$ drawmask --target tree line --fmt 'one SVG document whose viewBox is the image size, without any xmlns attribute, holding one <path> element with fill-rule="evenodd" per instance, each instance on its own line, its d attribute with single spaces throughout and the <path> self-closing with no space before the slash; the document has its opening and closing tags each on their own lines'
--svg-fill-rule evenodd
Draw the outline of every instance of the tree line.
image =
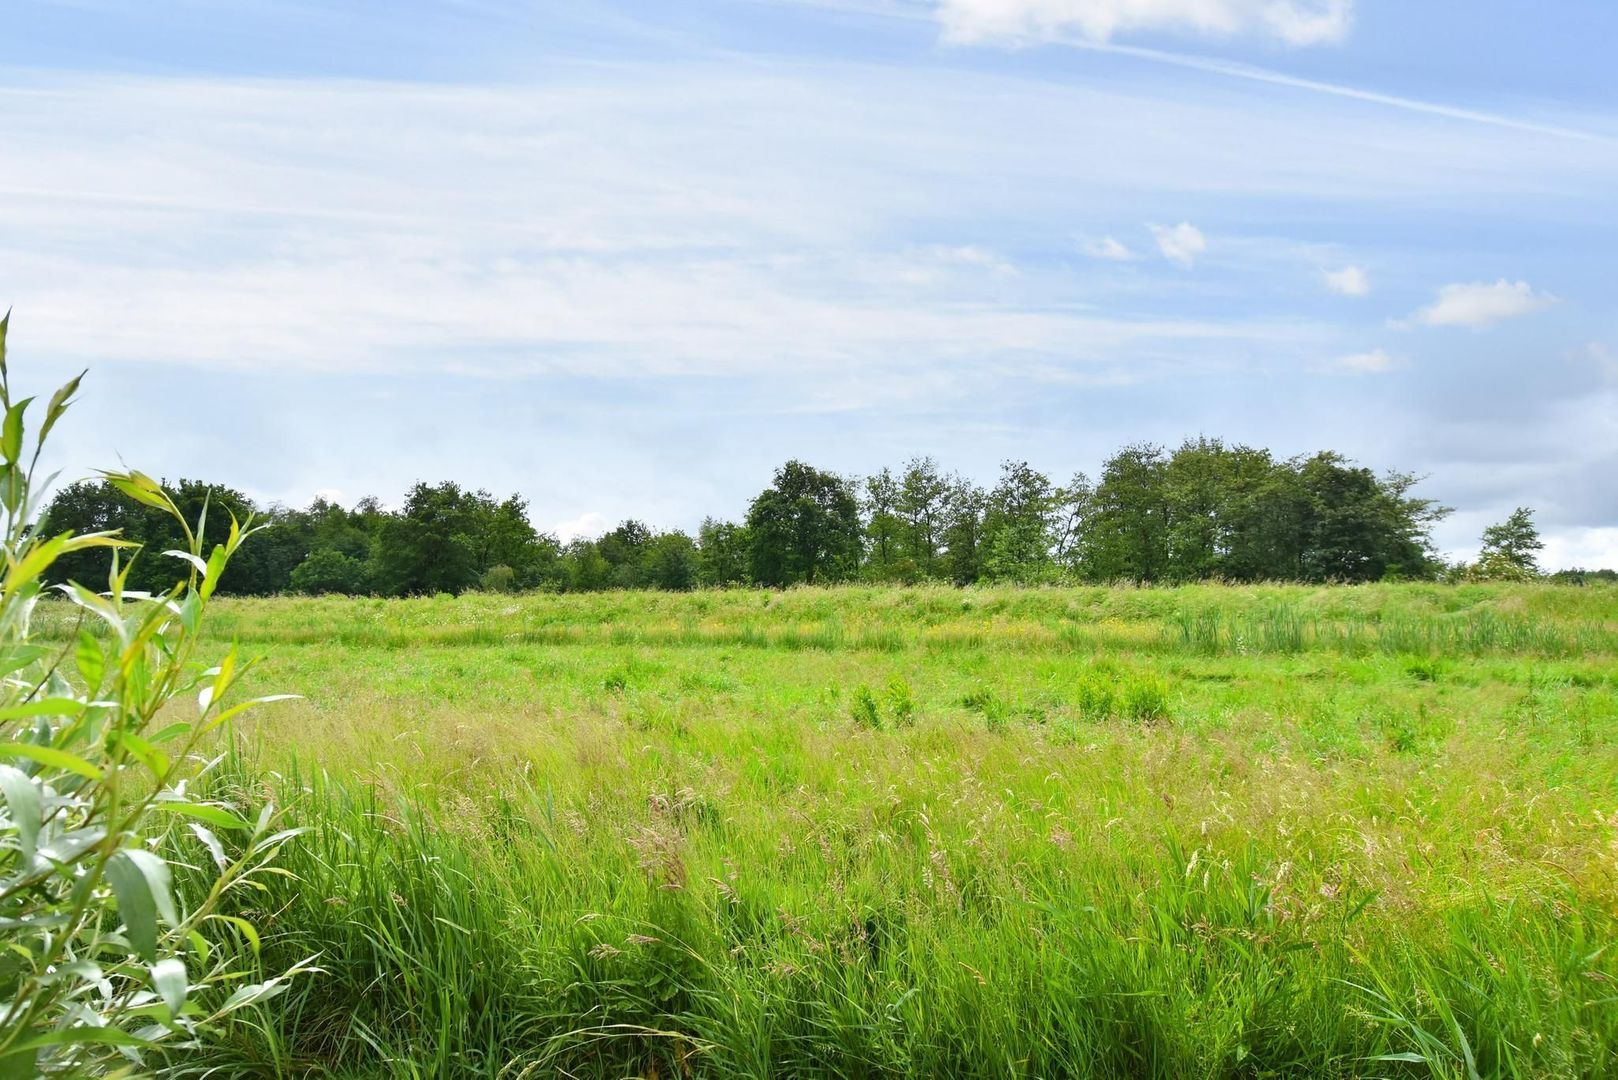
<svg viewBox="0 0 1618 1080">
<path fill-rule="evenodd" d="M 397 510 L 368 497 L 349 508 L 320 498 L 306 508 L 257 508 L 245 494 L 227 486 L 184 479 L 170 489 L 193 521 L 207 502 L 209 543 L 224 539 L 231 514 L 272 526 L 232 562 L 220 590 L 237 594 L 332 593 L 397 596 L 468 591 L 655 589 L 841 582 L 1188 582 L 1200 580 L 1342 582 L 1439 577 L 1449 569 L 1435 555 L 1430 531 L 1449 509 L 1412 493 L 1417 477 L 1397 471 L 1379 475 L 1331 451 L 1281 460 L 1265 450 L 1199 437 L 1172 451 L 1150 444 L 1129 445 L 1109 458 L 1094 480 L 1082 473 L 1059 485 L 1024 461 L 1006 461 L 994 485 L 984 488 L 921 457 L 863 478 L 846 477 L 794 460 L 782 465 L 739 520 L 704 519 L 695 536 L 627 520 L 600 537 L 563 541 L 534 527 L 522 497 L 501 498 L 451 482 L 414 484 Z M 130 588 L 161 587 L 174 573 L 155 553 L 185 547 L 175 522 L 99 480 L 71 484 L 54 495 L 41 526 L 52 532 L 116 529 L 147 549 L 132 571 Z M 106 562 L 85 551 L 60 560 L 58 575 L 90 584 L 106 577 Z"/>
</svg>

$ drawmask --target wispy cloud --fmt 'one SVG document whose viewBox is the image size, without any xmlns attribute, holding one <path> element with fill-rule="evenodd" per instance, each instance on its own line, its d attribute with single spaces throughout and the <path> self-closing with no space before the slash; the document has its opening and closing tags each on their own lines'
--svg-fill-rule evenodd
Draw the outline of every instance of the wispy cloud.
<svg viewBox="0 0 1618 1080">
<path fill-rule="evenodd" d="M 1205 252 L 1207 245 L 1205 236 L 1200 229 L 1187 222 L 1182 222 L 1174 226 L 1154 225 L 1150 227 L 1159 250 L 1165 259 L 1178 266 L 1188 269 L 1193 267 L 1198 256 Z"/>
<path fill-rule="evenodd" d="M 1339 370 L 1359 374 L 1377 374 L 1392 370 L 1396 365 L 1395 361 L 1383 348 L 1342 356 L 1334 362 L 1333 367 Z"/>
<path fill-rule="evenodd" d="M 1001 41 L 1024 42 L 1062 40 L 1074 35 L 1102 43 L 1117 35 L 1143 31 L 1161 31 L 1220 36 L 1251 34 L 1267 36 L 1297 47 L 1341 41 L 1348 34 L 1353 14 L 1352 0 L 938 0 L 938 15 L 947 38 L 960 42 Z"/>
<path fill-rule="evenodd" d="M 1327 288 L 1332 292 L 1339 295 L 1358 298 L 1368 296 L 1371 290 L 1369 278 L 1365 270 L 1357 266 L 1347 266 L 1340 269 L 1322 271 Z"/>
<path fill-rule="evenodd" d="M 1533 289 L 1528 282 L 1501 279 L 1494 283 L 1462 283 L 1445 285 L 1439 291 L 1437 300 L 1411 315 L 1412 322 L 1433 327 L 1459 326 L 1473 328 L 1483 328 L 1507 319 L 1539 313 L 1558 303 L 1556 297 Z"/>
<path fill-rule="evenodd" d="M 1113 237 L 1108 236 L 1083 242 L 1082 251 L 1091 257 L 1108 261 L 1121 262 L 1133 261 L 1137 256 L 1129 247 Z"/>
</svg>

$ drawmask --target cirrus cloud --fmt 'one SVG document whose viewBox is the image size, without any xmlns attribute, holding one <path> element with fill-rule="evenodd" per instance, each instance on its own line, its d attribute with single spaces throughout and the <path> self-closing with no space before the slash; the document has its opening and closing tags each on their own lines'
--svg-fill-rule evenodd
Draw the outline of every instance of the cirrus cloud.
<svg viewBox="0 0 1618 1080">
<path fill-rule="evenodd" d="M 1169 32 L 1216 36 L 1256 35 L 1270 37 L 1290 46 L 1309 46 L 1343 41 L 1352 25 L 1353 0 L 939 0 L 937 13 L 948 39 L 961 42 L 1004 41 L 1020 43 L 1058 41 L 1075 37 L 1100 43 L 1130 32 Z"/>
</svg>

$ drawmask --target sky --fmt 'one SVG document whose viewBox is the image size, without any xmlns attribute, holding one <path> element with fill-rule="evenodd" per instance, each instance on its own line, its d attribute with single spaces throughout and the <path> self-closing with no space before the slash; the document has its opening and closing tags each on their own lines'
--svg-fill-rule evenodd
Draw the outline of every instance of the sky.
<svg viewBox="0 0 1618 1080">
<path fill-rule="evenodd" d="M 400 496 L 413 481 L 447 479 L 527 498 L 536 524 L 565 536 L 596 533 L 626 517 L 691 530 L 706 514 L 736 518 L 787 458 L 858 475 L 923 454 L 986 484 L 1005 459 L 1027 460 L 1060 482 L 1129 443 L 1213 435 L 1291 455 L 1325 449 L 1427 477 L 1417 491 L 1456 509 L 1435 536 L 1450 557 L 1471 557 L 1481 529 L 1523 504 L 1536 510 L 1548 567 L 1618 565 L 1618 83 L 1611 61 L 1618 5 L 1604 0 L 779 0 L 486 0 L 317 3 L 310 0 L 12 0 L 0 66 L 0 306 L 13 308 L 9 359 L 18 390 L 43 391 L 88 366 L 81 403 L 57 431 L 65 478 L 122 462 L 155 475 L 225 481 L 265 503 Z"/>
</svg>

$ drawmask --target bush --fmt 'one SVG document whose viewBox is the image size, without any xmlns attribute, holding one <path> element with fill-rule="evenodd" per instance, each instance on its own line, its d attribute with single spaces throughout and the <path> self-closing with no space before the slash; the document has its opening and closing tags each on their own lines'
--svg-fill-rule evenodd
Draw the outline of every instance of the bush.
<svg viewBox="0 0 1618 1080">
<path fill-rule="evenodd" d="M 33 469 L 46 437 L 71 403 L 78 377 L 57 391 L 46 407 L 31 458 L 23 459 L 25 414 L 33 399 L 12 402 L 4 362 L 6 319 L 0 319 L 0 512 L 7 569 L 0 595 L 0 790 L 6 811 L 0 825 L 0 988 L 7 1003 L 0 1015 L 0 1076 L 84 1076 L 139 1072 L 152 1051 L 198 1047 L 229 1015 L 280 992 L 287 975 L 248 984 L 259 935 L 245 918 L 221 912 L 221 903 L 265 875 L 267 862 L 295 832 L 273 832 L 269 807 L 254 815 L 233 800 L 206 797 L 214 761 L 199 764 L 208 737 L 257 701 L 226 702 L 248 667 L 232 650 L 212 667 L 194 657 L 204 611 L 232 555 L 254 529 L 233 519 L 226 543 L 204 551 L 205 510 L 193 527 L 157 483 L 139 472 L 104 473 L 107 481 L 130 498 L 179 520 L 189 548 L 162 553 L 186 564 L 186 579 L 153 598 L 126 589 L 131 563 L 117 554 L 131 545 L 110 532 L 46 535 L 37 528 Z M 92 549 L 112 550 L 107 592 L 96 593 L 78 584 L 60 586 L 83 622 L 68 656 L 37 641 L 33 622 L 60 602 L 47 601 L 44 576 L 62 555 Z M 173 864 L 201 885 L 190 907 L 172 889 Z"/>
<path fill-rule="evenodd" d="M 516 591 L 516 574 L 512 567 L 504 564 L 498 564 L 489 568 L 480 578 L 479 586 L 484 592 L 509 593 Z"/>
<path fill-rule="evenodd" d="M 1169 713 L 1168 691 L 1164 683 L 1153 676 L 1142 674 L 1131 678 L 1125 683 L 1122 698 L 1122 710 L 1125 715 L 1139 721 L 1149 723 L 1166 719 Z"/>
<path fill-rule="evenodd" d="M 360 560 L 335 550 L 323 549 L 312 553 L 291 572 L 290 583 L 295 591 L 309 595 L 332 594 L 358 595 L 369 591 L 368 567 Z"/>
<path fill-rule="evenodd" d="M 850 707 L 850 714 L 856 724 L 867 729 L 878 730 L 883 726 L 876 698 L 869 685 L 861 684 L 855 690 Z"/>
<path fill-rule="evenodd" d="M 895 674 L 890 678 L 885 695 L 889 710 L 897 726 L 908 726 L 914 722 L 915 704 L 911 687 L 902 676 Z"/>
<path fill-rule="evenodd" d="M 1111 683 L 1098 674 L 1091 674 L 1080 681 L 1076 689 L 1075 702 L 1080 713 L 1088 721 L 1102 721 L 1107 719 L 1113 714 L 1115 706 L 1115 694 Z"/>
</svg>

